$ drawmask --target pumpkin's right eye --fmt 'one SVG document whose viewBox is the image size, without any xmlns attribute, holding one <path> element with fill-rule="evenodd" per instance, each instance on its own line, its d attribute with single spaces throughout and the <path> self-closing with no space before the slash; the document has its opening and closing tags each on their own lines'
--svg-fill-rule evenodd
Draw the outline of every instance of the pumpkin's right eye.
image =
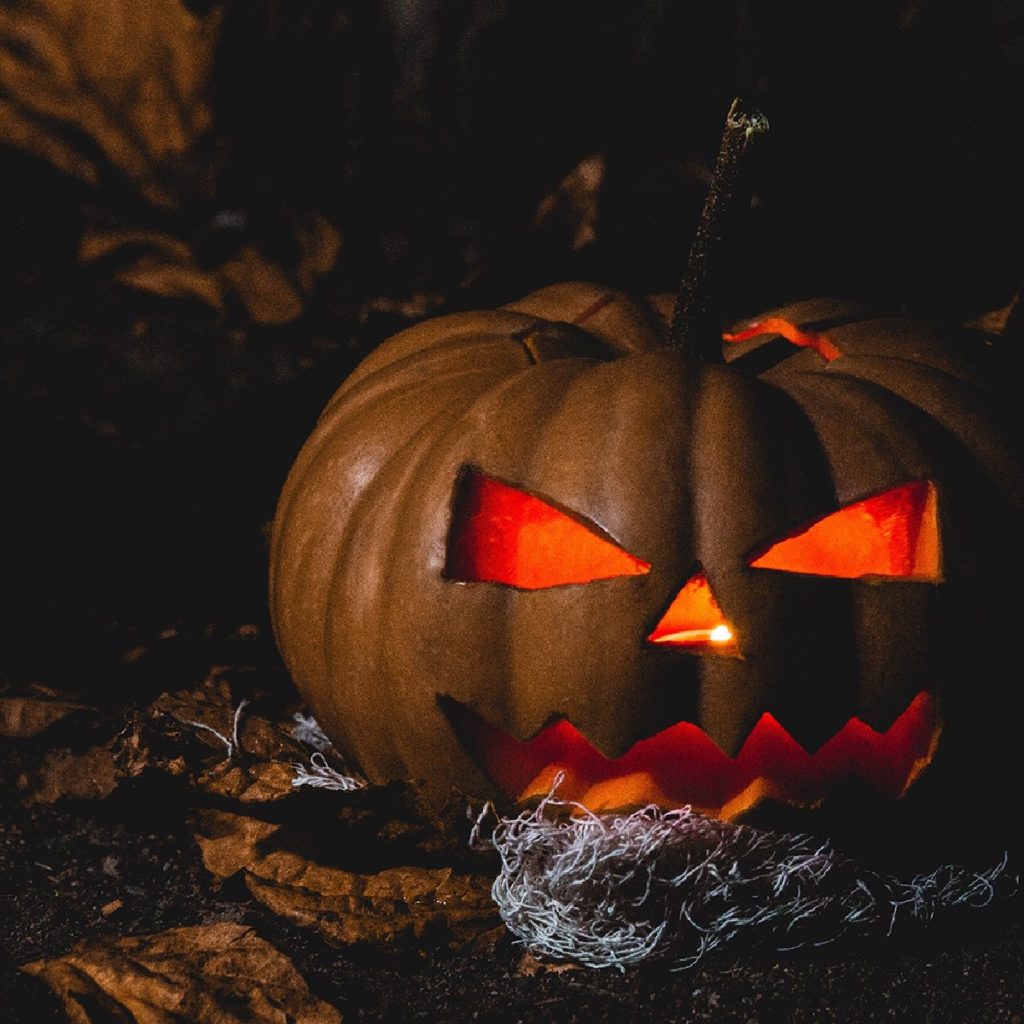
<svg viewBox="0 0 1024 1024">
<path fill-rule="evenodd" d="M 845 506 L 762 548 L 747 558 L 751 568 L 852 579 L 864 578 L 897 579 L 937 582 L 941 579 L 941 554 L 938 529 L 936 486 L 930 480 L 920 480 L 906 483 Z"/>
<path fill-rule="evenodd" d="M 651 564 L 638 559 L 589 525 L 547 502 L 474 469 L 466 469 L 457 482 L 445 572 L 446 579 L 461 582 L 490 582 L 526 589 L 538 589 L 648 573 Z"/>
</svg>

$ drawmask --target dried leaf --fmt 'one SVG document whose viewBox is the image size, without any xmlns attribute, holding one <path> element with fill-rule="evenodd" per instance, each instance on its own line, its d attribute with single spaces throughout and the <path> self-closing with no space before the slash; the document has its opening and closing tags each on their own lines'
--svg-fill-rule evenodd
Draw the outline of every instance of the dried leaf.
<svg viewBox="0 0 1024 1024">
<path fill-rule="evenodd" d="M 199 778 L 199 785 L 211 794 L 237 800 L 242 803 L 267 802 L 281 799 L 295 791 L 292 784 L 295 777 L 295 771 L 291 764 L 278 761 L 232 766 L 223 772 L 216 771 Z"/>
<path fill-rule="evenodd" d="M 50 726 L 73 712 L 86 709 L 86 705 L 64 701 L 43 700 L 28 697 L 1 697 L 0 702 L 0 736 L 15 738 L 31 738 L 41 733 Z"/>
<path fill-rule="evenodd" d="M 1018 321 L 1021 316 L 1021 289 L 1018 289 L 1006 306 L 985 312 L 963 325 L 993 334 L 1002 336 L 1011 333 L 1008 329 L 1012 323 Z"/>
<path fill-rule="evenodd" d="M 301 926 L 315 928 L 325 940 L 338 944 L 415 942 L 419 944 L 460 946 L 499 925 L 498 913 L 490 898 L 490 880 L 479 876 L 459 876 L 450 868 L 397 867 L 370 874 L 360 874 L 318 865 L 294 853 L 277 850 L 246 870 L 246 883 L 251 893 L 272 911 Z"/>
<path fill-rule="evenodd" d="M 500 934 L 502 930 L 496 908 L 490 897 L 490 878 L 457 873 L 453 868 L 395 867 L 366 875 L 320 864 L 281 845 L 279 826 L 216 810 L 202 813 L 196 837 L 207 868 L 221 880 L 241 871 L 249 891 L 269 909 L 299 926 L 315 929 L 326 941 L 336 944 L 414 942 L 419 945 L 463 947 Z"/>
<path fill-rule="evenodd" d="M 217 879 L 224 880 L 258 861 L 260 857 L 260 846 L 282 826 L 223 811 L 207 810 L 200 813 L 199 832 L 195 835 L 206 867 Z"/>
<path fill-rule="evenodd" d="M 234 740 L 236 716 L 240 752 L 256 760 L 293 760 L 305 756 L 305 749 L 289 734 L 293 722 L 272 722 L 255 711 L 249 703 L 244 704 L 233 696 L 227 675 L 228 669 L 216 665 L 201 686 L 193 690 L 161 694 L 149 709 L 158 723 L 162 715 L 179 724 L 175 730 L 179 733 L 186 731 L 217 755 L 216 761 L 223 761 L 227 754 L 227 743 Z"/>
<path fill-rule="evenodd" d="M 341 1024 L 340 1012 L 314 996 L 290 960 L 242 924 L 224 923 L 178 928 L 150 936 L 107 938 L 83 942 L 63 958 L 26 965 L 25 971 L 42 979 L 57 993 L 73 1024 L 92 1024 L 125 1018 L 141 1024 L 243 1024 L 279 1024 L 286 1020 L 301 1024 Z"/>
<path fill-rule="evenodd" d="M 75 754 L 64 748 L 52 751 L 47 754 L 39 768 L 19 779 L 19 788 L 25 791 L 24 802 L 29 805 L 36 803 L 50 804 L 63 797 L 83 799 L 103 799 L 116 789 L 119 774 L 114 756 L 108 747 L 94 747 L 82 754 Z"/>
<path fill-rule="evenodd" d="M 579 965 L 570 962 L 562 963 L 551 963 L 539 959 L 528 950 L 522 954 L 516 969 L 516 975 L 522 977 L 532 977 L 540 973 L 560 973 L 580 969 Z"/>
<path fill-rule="evenodd" d="M 582 159 L 577 165 L 539 205 L 534 220 L 536 225 L 553 223 L 570 236 L 572 249 L 577 250 L 596 240 L 596 227 L 599 211 L 598 200 L 606 169 L 606 159 L 600 154 L 592 154 Z"/>
<path fill-rule="evenodd" d="M 295 230 L 299 256 L 296 266 L 280 266 L 254 245 L 244 245 L 236 255 L 218 267 L 208 268 L 199 266 L 188 243 L 160 232 L 132 230 L 87 232 L 79 248 L 79 257 L 83 264 L 103 259 L 114 264 L 113 277 L 131 288 L 166 297 L 193 299 L 223 314 L 230 306 L 240 307 L 252 323 L 283 324 L 299 317 L 318 280 L 334 266 L 341 246 L 340 234 L 326 219 L 316 214 Z"/>
<path fill-rule="evenodd" d="M 299 290 L 297 282 L 293 282 L 285 270 L 267 261 L 254 246 L 244 246 L 236 257 L 219 269 L 219 276 L 244 304 L 250 317 L 254 322 L 276 324 L 286 323 L 298 317 L 303 309 L 303 298 Z"/>
<path fill-rule="evenodd" d="M 305 763 L 309 757 L 308 748 L 292 735 L 296 722 L 290 717 L 282 721 L 272 721 L 234 698 L 222 667 L 215 667 L 201 687 L 192 691 L 162 694 L 151 707 L 151 727 L 161 734 L 160 746 L 163 757 L 151 757 L 151 763 L 175 775 L 189 774 L 193 784 L 209 794 L 245 803 L 277 801 L 294 794 L 295 764 Z"/>
<path fill-rule="evenodd" d="M 187 193 L 211 191 L 212 167 L 198 152 L 198 141 L 211 130 L 212 118 L 205 91 L 222 12 L 216 10 L 201 19 L 178 0 L 149 0 L 143 4 L 116 0 L 37 0 L 0 7 L 0 139 L 32 152 L 66 172 L 96 185 L 113 176 L 128 178 L 148 202 L 174 208 Z"/>
</svg>

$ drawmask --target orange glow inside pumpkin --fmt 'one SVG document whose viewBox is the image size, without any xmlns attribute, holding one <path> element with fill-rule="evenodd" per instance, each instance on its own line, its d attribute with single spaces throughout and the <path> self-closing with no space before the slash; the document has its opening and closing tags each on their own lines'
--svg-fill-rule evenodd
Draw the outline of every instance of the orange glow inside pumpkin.
<svg viewBox="0 0 1024 1024">
<path fill-rule="evenodd" d="M 726 621 L 713 595 L 704 572 L 698 572 L 691 577 L 679 592 L 648 638 L 652 643 L 699 650 L 730 652 L 735 650 L 734 631 Z"/>
<path fill-rule="evenodd" d="M 458 488 L 449 542 L 446 578 L 464 582 L 494 582 L 525 589 L 537 589 L 647 573 L 651 567 L 568 514 L 542 500 L 474 470 L 466 470 Z"/>
<path fill-rule="evenodd" d="M 851 504 L 816 521 L 772 545 L 748 561 L 751 567 L 841 578 L 890 577 L 936 582 L 940 579 L 940 550 L 938 530 L 936 487 L 929 481 L 914 481 Z"/>
<path fill-rule="evenodd" d="M 523 800 L 546 794 L 558 771 L 566 773 L 558 796 L 578 800 L 595 812 L 654 802 L 664 807 L 690 805 L 703 812 L 725 818 L 734 817 L 766 795 L 792 804 L 815 805 L 839 782 L 856 777 L 892 799 L 900 797 L 932 758 L 941 727 L 935 697 L 922 690 L 886 731 L 879 731 L 854 717 L 812 754 L 803 748 L 769 712 L 763 714 L 735 757 L 730 757 L 696 724 L 682 721 L 638 742 L 618 758 L 605 758 L 570 721 L 558 719 L 529 741 L 517 740 L 462 705 L 450 713 L 458 732 L 483 769 L 507 795 Z"/>
</svg>

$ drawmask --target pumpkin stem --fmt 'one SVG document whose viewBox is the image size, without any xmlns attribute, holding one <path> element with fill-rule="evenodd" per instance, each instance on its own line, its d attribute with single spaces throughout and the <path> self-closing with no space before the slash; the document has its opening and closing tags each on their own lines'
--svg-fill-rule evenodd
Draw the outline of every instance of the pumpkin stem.
<svg viewBox="0 0 1024 1024">
<path fill-rule="evenodd" d="M 745 179 L 746 155 L 756 137 L 767 132 L 769 123 L 762 113 L 737 97 L 730 107 L 721 141 L 713 178 L 701 215 L 678 292 L 670 332 L 670 344 L 677 349 L 693 352 L 708 362 L 723 362 L 716 312 L 720 296 L 723 260 L 732 222 L 747 198 Z"/>
</svg>

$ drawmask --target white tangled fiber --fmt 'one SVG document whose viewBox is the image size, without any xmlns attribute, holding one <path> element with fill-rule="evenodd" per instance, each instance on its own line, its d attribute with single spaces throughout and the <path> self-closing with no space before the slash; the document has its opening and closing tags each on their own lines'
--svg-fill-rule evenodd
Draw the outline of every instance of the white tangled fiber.
<svg viewBox="0 0 1024 1024">
<path fill-rule="evenodd" d="M 327 761 L 323 753 L 316 752 L 311 755 L 309 767 L 298 762 L 292 764 L 295 774 L 291 783 L 292 787 L 310 786 L 310 787 L 344 791 L 350 791 L 364 788 L 367 784 L 365 780 L 353 775 L 346 774 L 335 769 Z"/>
<path fill-rule="evenodd" d="M 997 895 L 997 887 L 1014 889 L 1017 880 L 1007 876 L 1007 857 L 984 873 L 947 865 L 906 882 L 866 870 L 822 839 L 808 835 L 773 833 L 704 817 L 687 808 L 665 812 L 653 805 L 625 816 L 598 816 L 576 802 L 556 800 L 557 778 L 550 794 L 535 810 L 498 820 L 490 840 L 500 856 L 501 869 L 491 893 L 509 930 L 536 956 L 598 968 L 624 969 L 650 959 L 667 960 L 676 971 L 690 967 L 711 951 L 742 938 L 745 943 L 769 943 L 781 950 L 808 944 L 822 945 L 848 934 L 892 934 L 899 918 L 926 924 L 940 910 L 957 906 L 983 907 Z M 475 826 L 471 842 L 478 841 L 487 807 Z"/>
<path fill-rule="evenodd" d="M 326 754 L 338 755 L 333 744 L 313 716 L 297 710 L 292 716 L 296 724 L 291 730 L 291 735 L 313 751 L 308 765 L 297 763 L 292 764 L 295 774 L 291 783 L 292 787 L 309 787 L 343 791 L 350 791 L 365 788 L 367 781 L 349 770 L 338 770 L 328 762 Z"/>
</svg>

